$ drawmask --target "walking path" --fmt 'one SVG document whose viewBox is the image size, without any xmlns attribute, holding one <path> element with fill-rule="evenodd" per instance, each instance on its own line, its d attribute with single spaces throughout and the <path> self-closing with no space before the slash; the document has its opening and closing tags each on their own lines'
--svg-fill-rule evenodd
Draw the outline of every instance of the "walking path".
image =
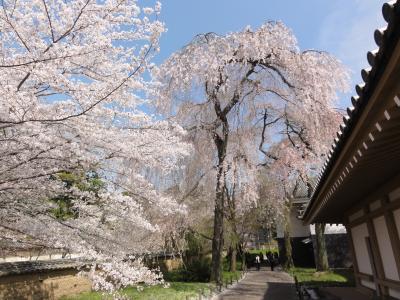
<svg viewBox="0 0 400 300">
<path fill-rule="evenodd" d="M 246 274 L 245 278 L 219 295 L 217 299 L 222 300 L 293 300 L 297 300 L 293 278 L 287 273 L 280 271 L 274 271 L 274 272 L 264 269 L 257 271 L 253 271 L 253 270 Z"/>
</svg>

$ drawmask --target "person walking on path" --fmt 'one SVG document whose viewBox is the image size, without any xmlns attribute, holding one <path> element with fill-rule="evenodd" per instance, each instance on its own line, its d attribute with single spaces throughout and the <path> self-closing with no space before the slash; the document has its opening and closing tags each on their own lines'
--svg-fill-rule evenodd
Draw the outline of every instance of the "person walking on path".
<svg viewBox="0 0 400 300">
<path fill-rule="evenodd" d="M 260 262 L 260 257 L 258 254 L 255 259 L 256 267 L 257 267 L 257 271 L 261 270 L 260 269 L 261 261 Z"/>
<path fill-rule="evenodd" d="M 269 251 L 267 254 L 267 256 L 271 269 L 271 271 L 274 271 L 275 259 L 273 254 Z"/>
</svg>

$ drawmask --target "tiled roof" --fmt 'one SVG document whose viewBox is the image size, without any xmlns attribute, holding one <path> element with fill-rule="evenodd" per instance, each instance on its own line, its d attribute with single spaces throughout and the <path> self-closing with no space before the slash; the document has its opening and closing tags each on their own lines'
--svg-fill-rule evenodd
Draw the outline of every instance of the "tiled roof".
<svg viewBox="0 0 400 300">
<path fill-rule="evenodd" d="M 0 263 L 0 277 L 11 275 L 45 272 L 51 270 L 61 270 L 68 269 L 77 268 L 84 265 L 81 261 L 73 259 L 56 259 L 58 260 L 36 261 L 10 262 L 4 263 Z"/>
<path fill-rule="evenodd" d="M 347 108 L 347 114 L 343 118 L 343 122 L 340 127 L 326 161 L 318 177 L 311 199 L 302 217 L 306 216 L 319 194 L 321 189 L 337 160 L 353 129 L 357 123 L 385 68 L 392 54 L 395 43 L 399 40 L 400 30 L 400 0 L 394 0 L 383 4 L 382 11 L 383 17 L 387 23 L 387 27 L 375 30 L 374 34 L 374 38 L 378 48 L 367 53 L 367 59 L 370 66 L 371 67 L 361 70 L 361 75 L 364 82 L 355 86 L 357 96 L 351 97 L 352 106 Z"/>
</svg>

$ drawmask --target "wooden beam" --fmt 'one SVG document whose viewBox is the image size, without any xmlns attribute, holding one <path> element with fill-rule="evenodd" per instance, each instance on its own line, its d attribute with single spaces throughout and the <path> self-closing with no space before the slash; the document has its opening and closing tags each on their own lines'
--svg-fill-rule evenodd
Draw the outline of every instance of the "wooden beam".
<svg viewBox="0 0 400 300">
<path fill-rule="evenodd" d="M 358 278 L 370 281 L 374 282 L 373 275 L 366 274 L 361 272 L 357 272 L 356 274 L 355 272 L 355 276 Z"/>
<path fill-rule="evenodd" d="M 376 200 L 382 198 L 383 196 L 388 194 L 398 187 L 400 187 L 400 173 L 396 175 L 390 180 L 390 181 L 384 184 L 380 187 L 377 189 L 364 200 L 359 204 L 355 206 L 349 211 L 348 210 L 348 215 L 355 213 Z M 400 199 L 398 199 L 393 202 L 395 202 L 400 201 Z"/>
<path fill-rule="evenodd" d="M 393 288 L 397 290 L 400 290 L 400 281 L 391 280 L 387 279 L 377 279 L 377 280 L 379 284 L 384 286 L 388 288 Z"/>
<path fill-rule="evenodd" d="M 358 218 L 351 222 L 349 222 L 349 226 L 352 227 L 356 226 L 363 223 L 367 222 L 367 220 L 375 218 L 385 214 L 387 212 L 395 210 L 399 208 L 400 208 L 400 201 L 396 199 L 396 201 L 383 204 L 381 207 L 373 211 L 364 214 L 362 217 Z"/>
</svg>

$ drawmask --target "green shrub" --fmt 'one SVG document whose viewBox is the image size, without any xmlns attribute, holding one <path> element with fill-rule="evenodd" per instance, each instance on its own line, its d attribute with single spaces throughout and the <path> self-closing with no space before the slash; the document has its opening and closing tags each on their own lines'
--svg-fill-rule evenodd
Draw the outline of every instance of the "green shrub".
<svg viewBox="0 0 400 300">
<path fill-rule="evenodd" d="M 209 257 L 200 257 L 197 259 L 195 259 L 186 265 L 186 270 L 182 271 L 188 279 L 184 281 L 197 282 L 207 282 L 210 280 L 211 272 L 211 261 Z"/>
<path fill-rule="evenodd" d="M 164 273 L 164 280 L 172 282 L 209 282 L 211 273 L 211 261 L 209 257 L 203 256 L 205 257 L 201 257 L 193 258 L 185 263 L 182 267 L 176 270 Z"/>
</svg>

